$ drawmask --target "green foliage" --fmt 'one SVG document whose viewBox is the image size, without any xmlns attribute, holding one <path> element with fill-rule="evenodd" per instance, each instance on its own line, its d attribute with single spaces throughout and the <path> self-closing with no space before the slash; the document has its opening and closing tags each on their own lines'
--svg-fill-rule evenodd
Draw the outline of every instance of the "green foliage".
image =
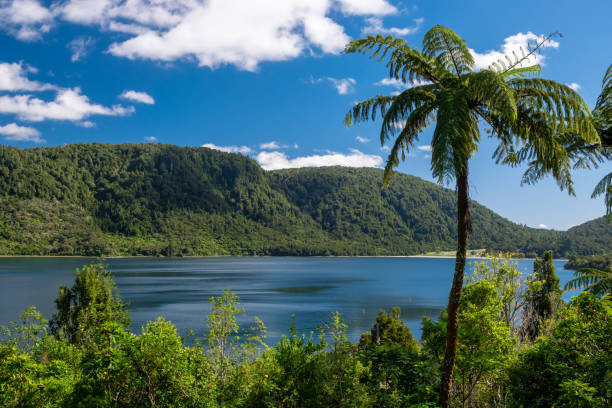
<svg viewBox="0 0 612 408">
<path fill-rule="evenodd" d="M 600 299 L 586 292 L 573 299 L 567 307 L 562 311 L 550 336 L 540 338 L 534 346 L 524 351 L 510 372 L 510 393 L 515 406 L 533 407 L 570 406 L 580 406 L 603 407 L 612 404 L 612 320 L 612 310 L 609 300 Z"/>
<path fill-rule="evenodd" d="M 482 276 L 464 286 L 459 314 L 459 328 L 453 399 L 458 406 L 464 406 L 477 399 L 484 403 L 489 399 L 495 400 L 496 396 L 492 390 L 492 385 L 503 379 L 503 370 L 511 361 L 516 344 L 516 340 L 504 319 L 504 292 L 500 292 L 500 282 L 496 279 L 489 279 Z M 447 316 L 445 310 L 436 323 L 426 317 L 423 321 L 423 349 L 425 354 L 431 356 L 436 362 L 441 362 L 444 352 Z M 490 402 L 493 407 L 497 404 Z"/>
<path fill-rule="evenodd" d="M 380 310 L 370 333 L 366 333 L 362 334 L 361 339 L 359 343 L 360 347 L 365 348 L 372 344 L 380 344 L 387 345 L 396 344 L 415 354 L 419 352 L 419 347 L 410 330 L 401 319 L 401 309 L 398 307 L 393 307 L 390 314 L 387 314 L 385 310 Z"/>
<path fill-rule="evenodd" d="M 586 256 L 578 256 L 574 255 L 569 257 L 568 261 L 564 265 L 564 269 L 576 270 L 584 268 L 591 268 L 595 269 L 604 270 L 612 268 L 612 253 L 607 254 L 596 255 Z"/>
<path fill-rule="evenodd" d="M 533 275 L 528 283 L 528 292 L 526 295 L 526 302 L 523 315 L 523 322 L 526 334 L 532 341 L 541 333 L 541 329 L 545 321 L 553 317 L 563 304 L 561 287 L 559 279 L 555 272 L 552 251 L 545 251 L 543 259 L 537 258 L 534 261 L 534 268 Z"/>
<path fill-rule="evenodd" d="M 93 264 L 88 266 L 84 266 L 76 272 L 75 282 L 71 289 L 61 285 L 58 298 L 55 300 L 57 312 L 50 321 L 51 333 L 59 337 L 65 337 L 69 343 L 79 345 L 91 345 L 95 342 L 93 334 L 97 328 L 108 322 L 115 322 L 125 327 L 130 324 L 129 314 L 125 309 L 125 305 L 117 293 L 116 286 L 108 270 L 102 264 Z"/>
<path fill-rule="evenodd" d="M 386 190 L 380 191 L 383 170 L 333 167 L 292 169 L 265 172 L 250 158 L 203 148 L 191 148 L 157 144 L 135 145 L 78 144 L 58 147 L 28 149 L 0 146 L 0 255 L 135 255 L 158 256 L 233 255 L 405 255 L 452 249 L 456 234 L 456 199 L 453 191 L 408 175 L 398 175 Z M 612 246 L 612 224 L 597 220 L 564 232 L 539 230 L 515 224 L 472 201 L 473 232 L 470 243 L 472 248 L 519 252 L 530 257 L 552 247 L 558 255 L 602 253 Z"/>
<path fill-rule="evenodd" d="M 610 268 L 604 270 L 600 270 L 591 268 L 581 268 L 574 273 L 574 278 L 566 283 L 565 290 L 584 289 L 598 296 L 608 295 L 612 293 L 612 269 Z"/>
<path fill-rule="evenodd" d="M 473 71 L 473 58 L 464 41 L 453 31 L 437 24 L 424 35 L 422 52 L 412 49 L 401 40 L 391 37 L 373 36 L 354 41 L 346 47 L 346 52 L 368 54 L 382 61 L 386 59 L 390 77 L 405 82 L 425 79 L 429 84 L 414 86 L 398 95 L 389 97 L 378 96 L 355 105 L 347 115 L 345 121 L 347 125 L 376 117 L 378 112 L 382 118 L 381 143 L 395 136 L 394 123 L 405 123 L 390 152 L 385 171 L 385 181 L 388 182 L 392 171 L 399 163 L 399 154 L 408 152 L 422 131 L 435 119 L 435 126 L 432 142 L 432 173 L 440 182 L 452 179 L 466 170 L 468 160 L 476 150 L 481 137 L 477 121 L 482 120 L 489 126 L 490 134 L 496 137 L 499 143 L 495 156 L 498 163 L 514 165 L 527 161 L 531 166 L 525 175 L 524 182 L 533 182 L 548 174 L 552 175 L 562 187 L 573 193 L 573 186 L 569 171 L 577 158 L 571 155 L 567 148 L 568 143 L 598 143 L 599 139 L 587 105 L 578 94 L 567 86 L 552 81 L 525 75 L 539 72 L 539 67 L 520 68 L 541 46 L 540 42 L 525 55 L 508 60 L 508 66 L 501 60 L 490 69 Z"/>
<path fill-rule="evenodd" d="M 601 139 L 601 149 L 597 149 L 608 159 L 612 159 L 612 65 L 610 65 L 605 74 L 602 83 L 602 91 L 598 98 L 593 112 L 594 120 L 594 124 L 597 129 Z M 606 208 L 606 213 L 609 218 L 612 217 L 612 173 L 609 173 L 597 184 L 592 194 L 592 198 L 603 195 Z"/>
</svg>

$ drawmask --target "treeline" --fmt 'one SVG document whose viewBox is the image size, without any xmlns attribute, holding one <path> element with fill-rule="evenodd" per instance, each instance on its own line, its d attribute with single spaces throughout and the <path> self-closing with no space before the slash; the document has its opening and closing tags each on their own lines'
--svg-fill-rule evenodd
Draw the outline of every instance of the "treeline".
<svg viewBox="0 0 612 408">
<path fill-rule="evenodd" d="M 1 329 L 0 343 L 0 407 L 286 407 L 436 407 L 446 328 L 446 311 L 442 312 L 438 321 L 423 319 L 423 338 L 417 342 L 402 321 L 400 308 L 380 312 L 369 333 L 364 333 L 358 343 L 348 341 L 342 316 L 336 312 L 316 333 L 299 334 L 293 325 L 275 346 L 265 344 L 265 324 L 256 318 L 248 328 L 239 324 L 243 312 L 238 299 L 230 290 L 210 299 L 212 310 L 206 319 L 206 338 L 181 338 L 172 323 L 160 317 L 144 326 L 140 335 L 129 331 L 129 317 L 111 276 L 102 265 L 90 265 L 78 270 L 73 287 L 60 287 L 56 313 L 48 323 L 34 307 L 26 310 L 19 321 Z M 601 298 L 585 292 L 564 304 L 550 251 L 543 258 L 535 261 L 533 275 L 522 277 L 513 261 L 496 258 L 476 265 L 464 289 L 459 317 L 459 343 L 451 402 L 451 407 L 609 407 L 612 403 L 612 306 L 609 296 Z"/>
<path fill-rule="evenodd" d="M 590 268 L 599 270 L 604 271 L 608 270 L 612 270 L 612 254 L 608 253 L 610 254 L 606 254 L 587 256 L 570 256 L 564 267 L 566 269 L 576 270 L 584 268 Z"/>
<path fill-rule="evenodd" d="M 148 255 L 153 256 L 230 255 L 407 255 L 453 249 L 456 236 L 455 194 L 450 190 L 412 176 L 398 174 L 389 188 L 381 189 L 382 170 L 368 168 L 359 169 L 338 167 L 297 169 L 266 172 L 248 157 L 208 149 L 156 144 L 77 144 L 65 146 L 24 149 L 0 145 L 0 254 L 39 255 Z M 539 230 L 515 224 L 474 202 L 472 207 L 474 231 L 470 241 L 471 248 L 508 251 L 531 257 L 553 247 L 558 255 L 602 253 L 612 247 L 612 226 L 599 219 L 564 232 Z"/>
</svg>

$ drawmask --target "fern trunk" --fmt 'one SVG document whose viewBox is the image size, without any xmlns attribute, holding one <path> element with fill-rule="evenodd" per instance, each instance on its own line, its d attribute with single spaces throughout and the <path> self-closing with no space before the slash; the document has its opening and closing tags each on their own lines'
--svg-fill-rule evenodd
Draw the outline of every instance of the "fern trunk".
<svg viewBox="0 0 612 408">
<path fill-rule="evenodd" d="M 452 384 L 458 338 L 458 314 L 464 275 L 466 260 L 468 234 L 471 229 L 471 220 L 469 208 L 468 187 L 468 173 L 466 164 L 462 173 L 457 175 L 457 185 L 458 233 L 457 237 L 458 241 L 454 277 L 448 303 L 447 310 L 448 316 L 447 321 L 446 344 L 444 359 L 442 369 L 442 377 L 440 387 L 440 404 L 442 408 L 448 408 Z"/>
</svg>

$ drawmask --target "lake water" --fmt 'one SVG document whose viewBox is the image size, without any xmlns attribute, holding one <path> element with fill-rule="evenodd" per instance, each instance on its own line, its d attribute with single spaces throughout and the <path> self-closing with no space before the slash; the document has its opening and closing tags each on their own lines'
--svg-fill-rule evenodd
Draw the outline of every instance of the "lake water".
<svg viewBox="0 0 612 408">
<path fill-rule="evenodd" d="M 206 314 L 211 310 L 207 299 L 221 294 L 225 288 L 231 289 L 239 296 L 246 311 L 245 324 L 256 315 L 268 326 L 268 344 L 274 344 L 282 334 L 288 334 L 292 313 L 299 333 L 308 333 L 329 320 L 332 311 L 340 311 L 349 327 L 349 338 L 355 342 L 362 333 L 370 329 L 380 308 L 389 310 L 393 306 L 401 306 L 403 319 L 418 339 L 421 334 L 420 322 L 424 315 L 435 319 L 446 305 L 454 267 L 454 259 L 428 258 L 396 258 L 378 257 L 354 258 L 255 257 L 224 257 L 220 258 L 122 258 L 105 260 L 113 274 L 123 299 L 128 302 L 132 320 L 132 330 L 139 333 L 142 325 L 161 316 L 172 321 L 182 335 L 190 328 L 198 335 L 204 335 Z M 34 304 L 48 319 L 53 313 L 59 285 L 72 285 L 76 268 L 96 261 L 92 258 L 0 258 L 0 326 L 16 319 L 26 307 Z M 562 284 L 572 278 L 572 271 L 563 269 L 564 261 L 554 261 Z M 519 269 L 525 274 L 532 272 L 533 260 L 519 260 Z"/>
</svg>

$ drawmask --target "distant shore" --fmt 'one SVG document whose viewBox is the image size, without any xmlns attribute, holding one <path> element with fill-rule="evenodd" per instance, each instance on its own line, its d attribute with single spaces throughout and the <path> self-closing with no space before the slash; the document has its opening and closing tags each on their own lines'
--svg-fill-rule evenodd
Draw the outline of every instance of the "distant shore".
<svg viewBox="0 0 612 408">
<path fill-rule="evenodd" d="M 285 255 L 222 255 L 200 256 L 189 256 L 173 257 L 157 256 L 135 255 L 102 256 L 84 255 L 0 255 L 0 259 L 7 258 L 76 258 L 74 259 L 83 258 L 122 259 L 156 258 L 161 259 L 178 259 L 182 258 L 186 259 L 203 258 L 217 258 L 240 257 L 256 258 L 257 257 L 285 257 L 308 258 L 412 258 L 435 259 L 456 259 L 455 255 L 442 255 L 420 254 L 418 255 L 367 255 L 345 256 L 307 256 Z M 477 259 L 482 260 L 490 258 L 482 255 L 472 255 L 468 254 L 466 259 Z M 535 258 L 507 258 L 517 260 L 532 260 Z M 555 258 L 554 261 L 567 261 L 567 258 Z"/>
</svg>

